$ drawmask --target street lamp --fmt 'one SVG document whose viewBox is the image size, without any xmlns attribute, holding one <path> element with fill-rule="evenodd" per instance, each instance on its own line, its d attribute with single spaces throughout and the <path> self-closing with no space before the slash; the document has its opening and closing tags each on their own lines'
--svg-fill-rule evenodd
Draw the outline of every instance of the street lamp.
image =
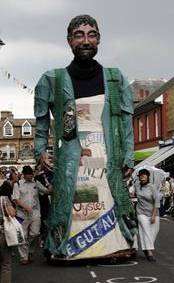
<svg viewBox="0 0 174 283">
<path fill-rule="evenodd" d="M 5 44 L 0 38 L 0 50 L 1 48 L 1 47 L 5 45 Z"/>
</svg>

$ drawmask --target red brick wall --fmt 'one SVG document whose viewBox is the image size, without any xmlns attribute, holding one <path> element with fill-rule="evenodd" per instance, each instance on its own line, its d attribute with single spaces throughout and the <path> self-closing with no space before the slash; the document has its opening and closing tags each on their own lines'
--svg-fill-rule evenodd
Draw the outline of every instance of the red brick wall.
<svg viewBox="0 0 174 283">
<path fill-rule="evenodd" d="M 167 135 L 168 129 L 167 131 L 168 125 L 168 120 L 167 122 L 168 118 L 167 120 L 168 113 L 167 115 L 168 111 L 168 98 L 169 92 L 165 92 L 163 96 L 162 114 L 162 139 L 165 139 L 163 140 L 167 139 L 168 133 Z"/>
<path fill-rule="evenodd" d="M 154 108 L 150 111 L 146 111 L 146 104 L 144 107 L 144 111 L 145 112 L 140 115 L 135 115 L 134 118 L 134 132 L 135 146 L 135 150 L 142 149 L 144 149 L 152 147 L 157 146 L 160 139 L 165 140 L 172 138 L 173 135 L 174 137 L 174 87 L 172 87 L 166 91 L 163 95 L 163 103 L 162 105 L 156 104 L 154 104 Z M 138 121 L 139 117 L 143 123 L 143 133 L 142 142 L 139 142 L 138 137 Z M 159 137 L 155 137 L 155 111 L 156 111 L 158 115 L 158 119 Z M 146 139 L 146 115 L 150 116 L 149 117 L 149 120 L 150 136 L 149 140 Z"/>
<path fill-rule="evenodd" d="M 162 133 L 161 132 L 162 128 L 161 127 L 161 108 L 158 104 L 154 109 L 148 112 L 142 113 L 141 115 L 137 116 L 134 117 L 134 124 L 133 122 L 134 128 L 134 136 L 135 146 L 135 150 L 142 149 L 144 149 L 156 146 L 158 145 L 158 142 L 161 138 Z M 141 119 L 142 124 L 143 122 L 142 133 L 142 140 L 143 141 L 139 142 L 138 131 L 138 120 Z M 158 116 L 158 122 L 159 120 L 158 127 L 159 135 L 157 138 L 155 135 L 155 111 L 157 112 Z M 149 138 L 147 141 L 146 116 L 150 117 L 149 118 Z"/>
</svg>

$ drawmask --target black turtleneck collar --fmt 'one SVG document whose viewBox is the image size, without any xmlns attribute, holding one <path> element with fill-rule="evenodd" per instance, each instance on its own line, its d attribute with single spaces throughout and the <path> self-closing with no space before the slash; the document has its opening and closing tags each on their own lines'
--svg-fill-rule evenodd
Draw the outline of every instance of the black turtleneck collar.
<svg viewBox="0 0 174 283">
<path fill-rule="evenodd" d="M 67 70 L 71 78 L 73 86 L 74 91 L 75 99 L 84 97 L 88 97 L 97 95 L 104 94 L 104 88 L 103 71 L 103 67 L 96 61 L 92 59 L 93 60 L 87 61 L 79 61 L 75 58 L 67 68 Z"/>
<path fill-rule="evenodd" d="M 89 79 L 96 76 L 102 69 L 102 67 L 96 60 L 90 59 L 92 60 L 81 61 L 75 58 L 74 59 L 71 63 L 67 68 L 68 71 L 71 77 L 77 79 L 84 80 Z"/>
</svg>

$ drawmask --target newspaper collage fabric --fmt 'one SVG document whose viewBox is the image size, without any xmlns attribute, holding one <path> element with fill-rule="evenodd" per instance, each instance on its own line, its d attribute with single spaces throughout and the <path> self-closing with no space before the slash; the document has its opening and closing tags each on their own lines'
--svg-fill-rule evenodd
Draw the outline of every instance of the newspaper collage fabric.
<svg viewBox="0 0 174 283">
<path fill-rule="evenodd" d="M 108 184 L 106 177 L 106 165 L 107 159 L 104 139 L 101 118 L 104 105 L 104 94 L 92 97 L 82 98 L 76 100 L 76 113 L 80 138 L 80 142 L 84 153 L 81 159 L 79 167 L 76 192 L 75 193 L 72 216 L 72 222 L 69 241 L 68 239 L 67 252 L 70 257 L 77 258 L 83 258 L 103 256 L 113 253 L 120 250 L 128 249 L 129 247 L 121 233 L 114 210 L 114 203 Z"/>
</svg>

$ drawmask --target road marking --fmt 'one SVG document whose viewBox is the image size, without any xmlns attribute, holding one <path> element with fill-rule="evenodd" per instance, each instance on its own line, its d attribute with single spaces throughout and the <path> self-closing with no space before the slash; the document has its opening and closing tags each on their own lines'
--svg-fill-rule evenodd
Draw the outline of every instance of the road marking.
<svg viewBox="0 0 174 283">
<path fill-rule="evenodd" d="M 118 282 L 117 280 L 121 281 L 120 280 L 125 280 L 126 278 L 125 277 L 111 278 L 111 279 L 109 279 L 106 281 L 107 283 L 116 283 L 116 281 Z M 114 280 L 114 281 L 113 280 Z M 115 280 L 116 280 L 116 281 Z"/>
<path fill-rule="evenodd" d="M 134 261 L 130 261 L 132 262 L 128 262 L 127 264 L 119 264 L 115 263 L 117 264 L 107 265 L 97 265 L 100 267 L 114 267 L 112 266 L 117 267 L 117 266 L 120 267 L 124 267 L 138 265 L 138 262 Z"/>
<path fill-rule="evenodd" d="M 158 281 L 157 278 L 153 277 L 139 276 L 137 278 L 137 276 L 132 279 L 136 279 L 135 280 L 134 282 L 128 282 L 131 283 L 135 283 L 140 281 L 141 279 L 141 281 L 141 283 L 147 283 L 156 282 Z M 123 277 L 118 277 L 116 278 L 112 278 L 105 281 L 108 283 L 113 283 L 120 282 L 120 280 L 126 280 L 128 283 L 127 278 Z M 142 280 L 146 280 L 144 281 L 142 281 Z"/>
<path fill-rule="evenodd" d="M 145 280 L 143 279 L 147 280 L 149 281 L 140 281 L 143 283 L 147 283 L 156 282 L 157 280 L 157 278 L 153 277 L 139 276 L 141 277 L 134 277 L 135 280 L 138 281 L 142 279 Z M 131 283 L 135 283 L 135 281 L 133 282 L 129 282 Z"/>
<path fill-rule="evenodd" d="M 171 222 L 172 220 L 165 218 L 160 218 L 160 220 L 167 221 L 167 222 Z"/>
<path fill-rule="evenodd" d="M 97 278 L 97 276 L 94 271 L 90 271 L 90 273 L 93 278 Z"/>
</svg>

